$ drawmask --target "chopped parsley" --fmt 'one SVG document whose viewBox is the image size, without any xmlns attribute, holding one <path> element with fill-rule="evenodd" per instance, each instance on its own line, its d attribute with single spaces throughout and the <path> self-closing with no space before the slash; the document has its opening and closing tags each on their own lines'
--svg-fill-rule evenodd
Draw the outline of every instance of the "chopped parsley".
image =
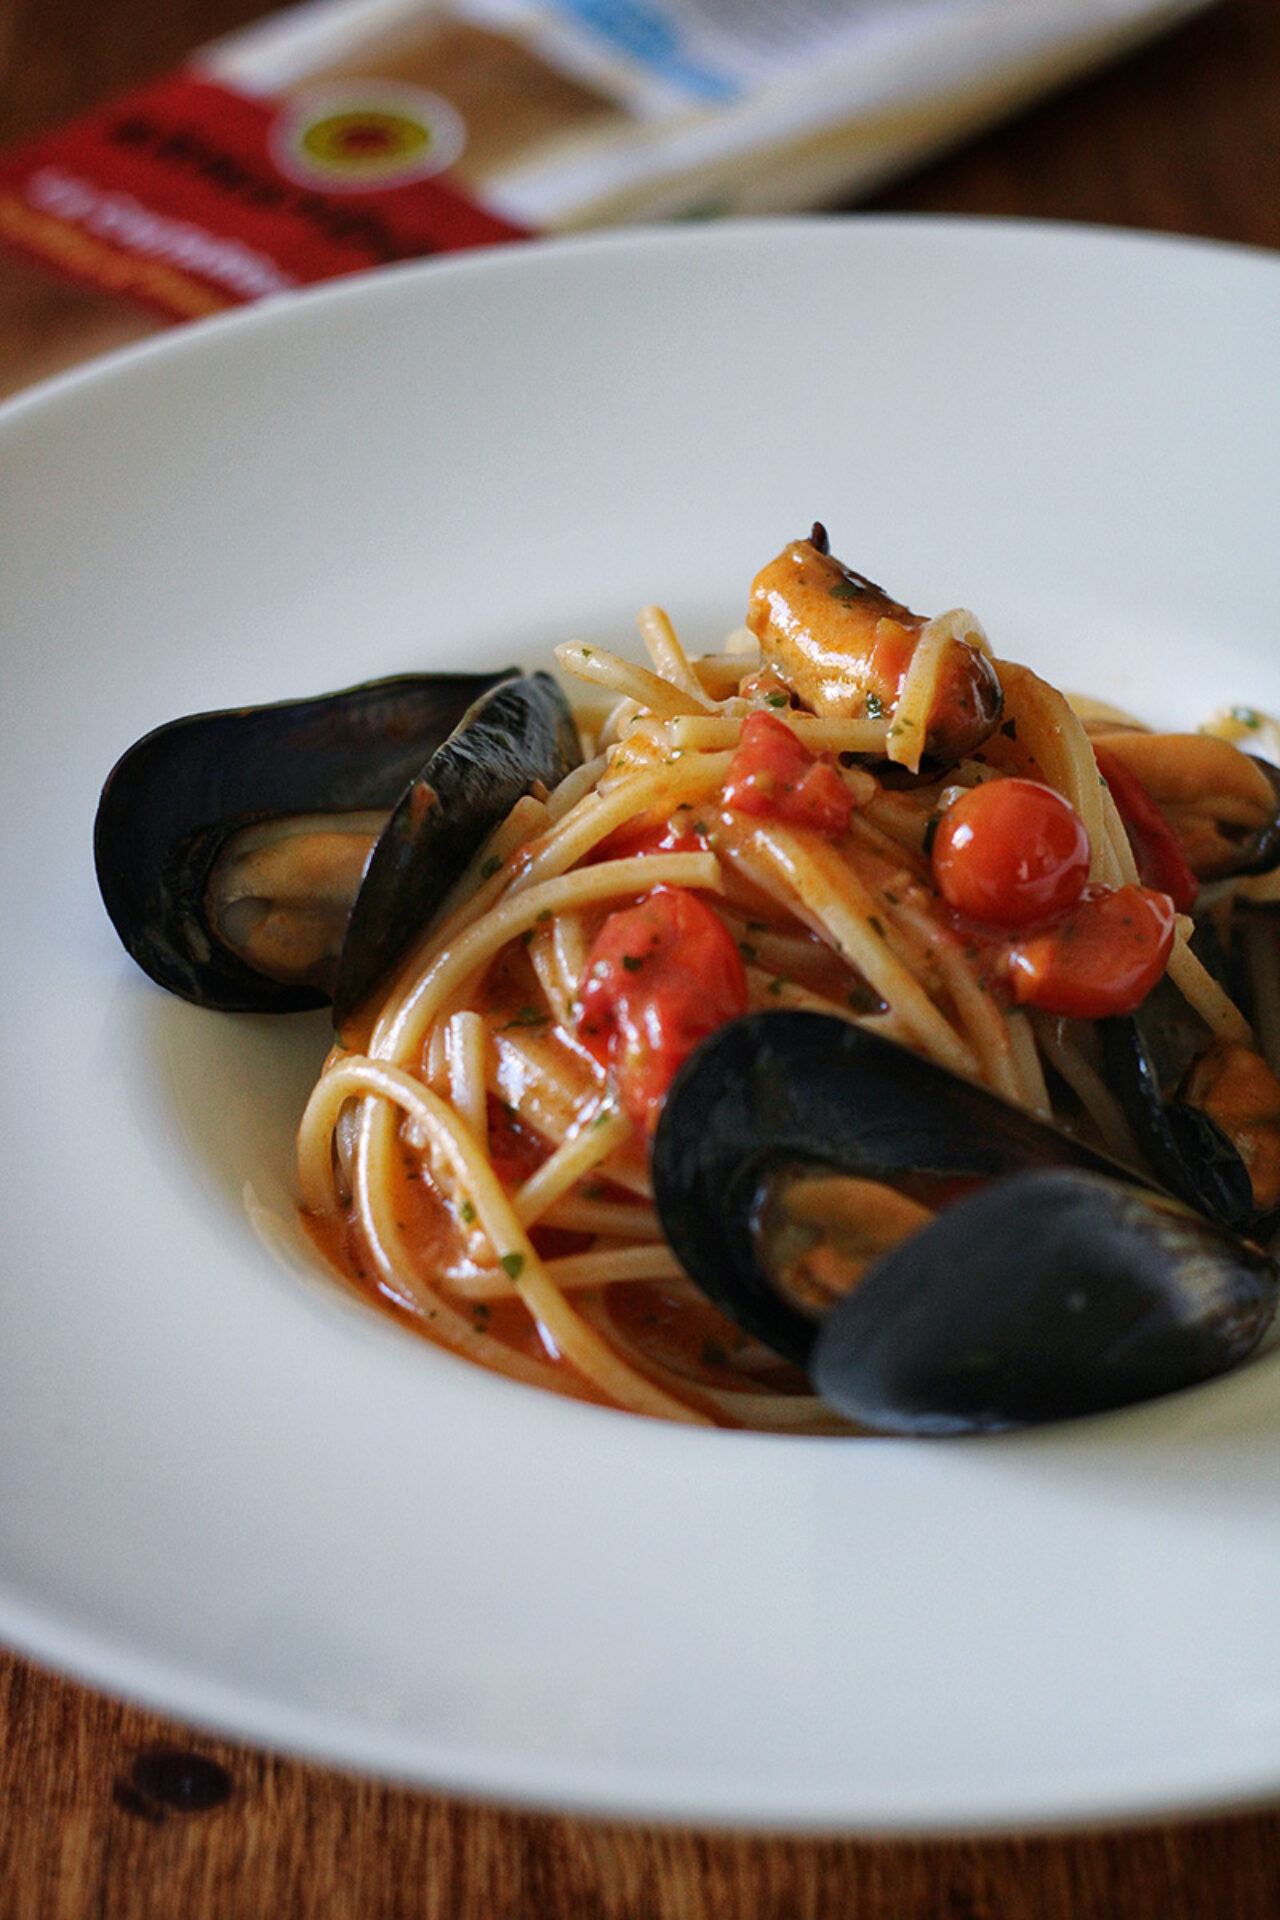
<svg viewBox="0 0 1280 1920">
<path fill-rule="evenodd" d="M 517 1252 L 502 1255 L 500 1263 L 509 1278 L 515 1281 L 523 1270 L 524 1262 L 524 1254 Z"/>
</svg>

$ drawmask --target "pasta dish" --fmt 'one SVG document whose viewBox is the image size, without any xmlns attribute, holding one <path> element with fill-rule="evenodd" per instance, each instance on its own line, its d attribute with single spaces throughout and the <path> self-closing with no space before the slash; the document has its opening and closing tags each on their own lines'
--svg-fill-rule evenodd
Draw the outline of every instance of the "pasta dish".
<svg viewBox="0 0 1280 1920">
<path fill-rule="evenodd" d="M 648 665 L 576 641 L 557 649 L 561 675 L 582 689 L 583 762 L 555 787 L 525 793 L 474 857 L 372 1002 L 346 1023 L 307 1106 L 298 1141 L 304 1219 L 323 1252 L 357 1287 L 449 1350 L 516 1380 L 640 1414 L 697 1424 L 821 1432 L 840 1426 L 801 1372 L 713 1308 L 680 1268 L 654 1212 L 648 1150 L 671 1080 L 709 1034 L 749 1011 L 808 1009 L 886 1037 L 1139 1169 L 1151 1158 L 1108 1066 L 1103 1030 L 1139 1010 L 1157 986 L 1173 991 L 1205 1040 L 1180 1097 L 1226 1137 L 1246 1168 L 1257 1216 L 1280 1201 L 1280 1089 L 1264 1057 L 1268 1041 L 1201 937 L 1268 892 L 1261 846 L 1277 815 L 1275 783 L 1226 733 L 1163 735 L 1054 689 L 1026 666 L 997 658 L 977 618 L 961 609 L 925 620 L 834 559 L 820 527 L 764 567 L 752 587 L 746 624 L 713 655 L 692 659 L 658 607 L 639 617 Z"/>
</svg>

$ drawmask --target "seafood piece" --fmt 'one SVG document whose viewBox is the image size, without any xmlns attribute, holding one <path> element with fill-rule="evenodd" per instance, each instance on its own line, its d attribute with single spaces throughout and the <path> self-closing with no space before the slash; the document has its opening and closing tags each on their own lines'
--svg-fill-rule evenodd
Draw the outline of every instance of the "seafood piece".
<svg viewBox="0 0 1280 1920">
<path fill-rule="evenodd" d="M 415 929 L 414 912 L 427 912 L 517 797 L 539 781 L 552 785 L 580 755 L 564 696 L 544 674 L 525 679 L 508 669 L 496 674 L 410 676 L 376 682 L 315 699 L 194 716 L 157 729 L 124 754 L 104 785 L 95 825 L 95 855 L 101 895 L 127 951 L 158 984 L 202 1006 L 238 1011 L 284 1011 L 324 1005 L 341 989 L 347 1011 L 392 966 Z M 375 881 L 348 953 L 348 939 L 366 874 Z M 402 883 L 413 891 L 413 906 L 392 900 Z M 438 867 L 434 885 L 422 872 L 433 861 Z"/>
<path fill-rule="evenodd" d="M 924 758 L 945 766 L 973 751 L 996 727 L 1002 708 L 1001 686 L 991 660 L 964 632 L 981 632 L 972 616 L 944 616 L 930 623 L 830 556 L 825 530 L 817 523 L 810 539 L 792 542 L 755 577 L 746 623 L 759 639 L 765 659 L 807 707 L 821 716 L 890 717 L 888 757 L 915 771 Z M 924 674 L 912 675 L 918 662 Z"/>
<path fill-rule="evenodd" d="M 815 1336 L 813 1315 L 780 1295 L 774 1275 L 761 1264 L 761 1245 L 776 1230 L 769 1216 L 770 1197 L 802 1170 L 831 1169 L 871 1183 L 901 1183 L 910 1196 L 932 1206 L 973 1184 L 1032 1169 L 1071 1165 L 1104 1175 L 1118 1172 L 1114 1162 L 971 1083 L 881 1036 L 823 1014 L 789 1010 L 748 1015 L 719 1029 L 688 1062 L 671 1087 L 653 1145 L 653 1179 L 662 1225 L 682 1265 L 719 1307 L 788 1358 L 804 1364 Z"/>
<path fill-rule="evenodd" d="M 501 674 L 406 676 L 377 681 L 317 698 L 189 716 L 151 731 L 124 754 L 104 784 L 95 822 L 95 861 L 104 904 L 126 949 L 157 984 L 197 1004 L 227 1010 L 283 1011 L 323 1005 L 329 998 L 352 893 L 333 906 L 327 927 L 293 942 L 277 926 L 267 943 L 288 952 L 285 978 L 275 978 L 245 957 L 247 900 L 264 898 L 258 878 L 239 874 L 228 844 L 245 828 L 255 830 L 251 854 L 278 847 L 277 823 L 309 817 L 310 829 L 331 836 L 329 849 L 351 880 L 353 834 L 358 878 L 373 838 L 403 790 L 480 694 L 516 669 Z M 279 888 L 283 866 L 288 896 L 306 899 L 335 887 L 312 870 L 299 878 L 296 863 L 309 837 L 289 828 L 287 848 L 271 855 L 270 888 Z M 217 929 L 227 906 L 240 952 Z M 220 894 L 211 903 L 208 884 L 222 855 Z"/>
<path fill-rule="evenodd" d="M 1002 1180 L 959 1202 L 888 1255 L 826 1317 L 816 1339 L 810 1371 L 817 1390 L 845 1415 L 876 1431 L 928 1435 L 993 1431 L 1098 1413 L 1158 1398 L 1230 1370 L 1255 1348 L 1275 1312 L 1277 1272 L 1268 1258 L 1173 1200 L 1074 1169 L 1059 1169 Z"/>
<path fill-rule="evenodd" d="M 538 785 L 549 791 L 581 762 L 581 744 L 565 695 L 550 675 L 541 672 L 503 682 L 482 697 L 405 790 L 375 846 L 351 912 L 333 994 L 335 1023 L 340 1029 L 384 979 L 438 907 L 451 885 L 522 795 Z"/>
<path fill-rule="evenodd" d="M 809 1372 L 834 1407 L 869 1427 L 920 1433 L 987 1429 L 1069 1417 L 1170 1392 L 1233 1366 L 1256 1345 L 1274 1313 L 1278 1275 L 1267 1257 L 1101 1155 L 898 1045 L 838 1020 L 805 1012 L 755 1014 L 722 1029 L 692 1057 L 674 1083 L 654 1142 L 654 1189 L 661 1222 L 681 1263 L 707 1295 L 739 1324 Z M 915 1293 L 940 1301 L 936 1313 L 916 1315 Z M 944 1305 L 953 1272 L 965 1307 Z M 1072 1332 L 1056 1365 L 1063 1319 Z"/>
<path fill-rule="evenodd" d="M 1108 1081 L 1120 1099 L 1141 1149 L 1160 1180 L 1187 1203 L 1231 1229 L 1267 1236 L 1267 1223 L 1280 1204 L 1280 1084 L 1260 1054 L 1242 1042 L 1219 1038 L 1169 978 L 1164 978 L 1132 1014 L 1099 1023 Z M 1203 953 L 1206 940 L 1198 933 L 1192 945 Z"/>
<path fill-rule="evenodd" d="M 1280 770 L 1214 734 L 1158 734 L 1135 730 L 1093 732 L 1092 739 L 1105 772 L 1108 760 L 1117 761 L 1137 781 L 1168 822 L 1193 873 L 1200 882 L 1269 871 L 1280 863 Z"/>
</svg>

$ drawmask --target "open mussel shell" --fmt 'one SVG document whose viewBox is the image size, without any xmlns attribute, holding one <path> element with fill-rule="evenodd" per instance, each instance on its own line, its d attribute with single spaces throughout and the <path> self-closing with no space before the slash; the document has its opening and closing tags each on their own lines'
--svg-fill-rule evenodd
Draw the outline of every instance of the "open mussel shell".
<svg viewBox="0 0 1280 1920">
<path fill-rule="evenodd" d="M 267 978 L 222 944 L 210 926 L 206 889 L 217 857 L 235 833 L 253 823 L 317 813 L 337 815 L 389 809 L 479 696 L 516 669 L 502 673 L 404 676 L 371 682 L 323 697 L 188 716 L 149 732 L 123 755 L 104 784 L 95 823 L 95 861 L 102 898 L 120 939 L 139 966 L 163 988 L 203 1006 L 236 1011 L 284 1011 L 324 1005 L 330 995 L 314 985 Z"/>
<path fill-rule="evenodd" d="M 1142 1151 L 1162 1183 L 1185 1202 L 1237 1232 L 1256 1230 L 1259 1224 L 1250 1174 L 1234 1144 L 1210 1116 L 1179 1098 L 1186 1076 L 1214 1037 L 1208 1026 L 1168 978 L 1160 981 L 1134 1013 L 1099 1024 L 1108 1082 L 1119 1098 Z"/>
<path fill-rule="evenodd" d="M 959 1201 L 877 1263 L 821 1323 L 809 1368 L 817 1391 L 847 1417 L 877 1431 L 924 1435 L 988 1432 L 1088 1415 L 1148 1401 L 1202 1382 L 1234 1367 L 1255 1348 L 1275 1313 L 1277 1274 L 1268 1257 L 1174 1201 L 1097 1175 L 1066 1168 L 1013 1176 Z"/>
<path fill-rule="evenodd" d="M 982 1182 L 1029 1169 L 1071 1165 L 1099 1173 L 1116 1173 L 1114 1163 L 996 1097 L 882 1037 L 829 1016 L 803 1011 L 750 1014 L 719 1029 L 685 1064 L 668 1094 L 652 1150 L 655 1197 L 664 1231 L 686 1272 L 732 1319 L 802 1366 L 813 1345 L 817 1320 L 781 1297 L 759 1254 L 759 1217 L 771 1181 L 793 1166 L 824 1167 L 875 1182 L 934 1175 L 942 1183 Z"/>
<path fill-rule="evenodd" d="M 505 681 L 482 698 L 404 791 L 373 851 L 350 917 L 333 995 L 335 1025 L 341 1028 L 383 981 L 440 904 L 453 883 L 520 797 L 539 784 L 550 790 L 581 762 L 581 744 L 565 695 L 549 674 L 538 673 Z"/>
<path fill-rule="evenodd" d="M 730 1318 L 809 1371 L 818 1391 L 844 1415 L 871 1429 L 918 1434 L 982 1431 L 1077 1416 L 1169 1393 L 1235 1365 L 1259 1341 L 1275 1310 L 1277 1273 L 1267 1256 L 1060 1132 L 882 1037 L 819 1014 L 780 1012 L 751 1015 L 721 1029 L 686 1063 L 669 1094 L 654 1144 L 654 1193 L 665 1232 L 686 1272 Z M 863 1209 L 912 1197 L 940 1213 L 855 1274 L 851 1290 L 824 1300 L 804 1297 L 777 1221 L 803 1217 L 790 1197 L 817 1184 L 847 1187 Z"/>
</svg>

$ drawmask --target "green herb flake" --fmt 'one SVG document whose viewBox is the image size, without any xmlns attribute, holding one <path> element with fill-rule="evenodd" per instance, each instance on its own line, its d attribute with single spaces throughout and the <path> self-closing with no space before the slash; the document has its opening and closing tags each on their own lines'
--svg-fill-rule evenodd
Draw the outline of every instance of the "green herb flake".
<svg viewBox="0 0 1280 1920">
<path fill-rule="evenodd" d="M 868 717 L 874 719 L 883 717 L 884 705 L 881 696 L 873 691 L 869 691 L 865 698 L 865 710 Z"/>
<path fill-rule="evenodd" d="M 770 981 L 768 987 L 768 991 L 772 994 L 776 995 L 781 993 L 788 984 L 787 980 L 783 977 L 779 976 Z"/>
<path fill-rule="evenodd" d="M 1016 741 L 1017 735 L 1017 727 L 1016 718 L 1011 717 L 1002 724 L 1000 731 L 1003 735 L 1012 741 Z"/>
<path fill-rule="evenodd" d="M 537 916 L 537 924 L 543 924 L 552 920 L 554 916 L 552 908 L 543 908 Z"/>
<path fill-rule="evenodd" d="M 749 963 L 754 963 L 757 959 L 757 949 L 750 943 L 746 941 L 738 941 L 738 950 L 743 960 Z"/>
<path fill-rule="evenodd" d="M 524 1268 L 524 1254 L 517 1252 L 502 1255 L 500 1264 L 510 1279 L 516 1281 Z"/>
<path fill-rule="evenodd" d="M 765 702 L 770 708 L 779 709 L 788 707 L 790 703 L 787 694 L 780 692 L 770 692 L 765 697 Z"/>
<path fill-rule="evenodd" d="M 877 916 L 868 916 L 870 925 L 881 939 L 885 939 L 885 932 L 883 924 Z"/>
<path fill-rule="evenodd" d="M 942 816 L 936 813 L 930 816 L 926 824 L 923 845 L 923 851 L 926 856 L 931 856 Z"/>
<path fill-rule="evenodd" d="M 863 589 L 852 580 L 840 579 L 829 589 L 830 597 L 842 602 L 848 602 L 862 597 Z"/>
<path fill-rule="evenodd" d="M 629 973 L 636 973 L 641 969 L 644 963 L 644 957 L 640 955 L 624 954 L 622 958 L 622 965 Z"/>
<path fill-rule="evenodd" d="M 1232 707 L 1228 713 L 1231 720 L 1251 731 L 1259 730 L 1261 726 L 1261 717 L 1256 710 L 1248 707 Z"/>
<path fill-rule="evenodd" d="M 460 1208 L 460 1217 L 464 1224 L 473 1224 L 477 1216 L 474 1204 L 469 1200 L 464 1200 Z"/>
<path fill-rule="evenodd" d="M 492 856 L 482 865 L 480 877 L 483 881 L 491 878 L 501 870 L 502 862 L 498 856 Z"/>
<path fill-rule="evenodd" d="M 545 1027 L 549 1022 L 549 1015 L 538 1007 L 527 1005 L 520 1008 L 513 1018 L 504 1025 L 503 1031 L 523 1028 L 527 1029 Z"/>
</svg>

